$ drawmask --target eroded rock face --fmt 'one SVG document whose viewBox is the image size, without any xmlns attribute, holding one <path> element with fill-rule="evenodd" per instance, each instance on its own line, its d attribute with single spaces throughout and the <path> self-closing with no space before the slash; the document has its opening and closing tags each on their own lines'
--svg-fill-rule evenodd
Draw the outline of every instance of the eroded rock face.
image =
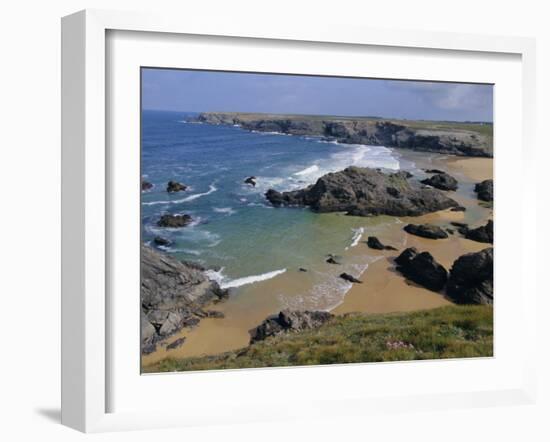
<svg viewBox="0 0 550 442">
<path fill-rule="evenodd" d="M 490 202 L 493 201 L 493 179 L 488 179 L 476 184 L 474 189 L 477 194 L 478 199 L 484 201 Z"/>
<path fill-rule="evenodd" d="M 404 229 L 407 233 L 426 238 L 433 239 L 441 239 L 448 238 L 448 234 L 441 227 L 429 224 L 416 225 L 414 224 L 409 224 L 404 227 Z"/>
<path fill-rule="evenodd" d="M 458 187 L 458 182 L 455 178 L 448 174 L 444 172 L 440 172 L 435 174 L 429 178 L 422 180 L 421 183 L 434 187 L 441 190 L 450 191 L 456 191 Z"/>
<path fill-rule="evenodd" d="M 414 248 L 408 248 L 399 255 L 395 260 L 397 266 L 397 270 L 403 274 L 408 279 L 433 291 L 441 291 L 447 282 L 447 270 L 437 262 L 429 252 L 424 252 L 420 253 Z"/>
<path fill-rule="evenodd" d="M 416 216 L 458 206 L 458 203 L 436 189 L 423 188 L 408 181 L 409 175 L 406 171 L 386 174 L 378 170 L 367 168 L 349 167 L 342 171 L 325 175 L 317 180 L 315 184 L 300 190 L 282 193 L 271 189 L 266 193 L 266 197 L 274 206 L 308 206 L 316 212 L 346 212 L 350 215 L 361 216 L 379 215 L 384 214 L 396 216 Z"/>
<path fill-rule="evenodd" d="M 279 314 L 271 316 L 264 320 L 260 325 L 249 331 L 251 338 L 250 343 L 261 341 L 269 337 L 278 335 L 292 331 L 300 331 L 318 327 L 322 325 L 333 317 L 331 313 L 323 311 L 298 311 L 283 310 Z"/>
<path fill-rule="evenodd" d="M 493 248 L 488 248 L 479 252 L 466 254 L 458 258 L 454 263 L 451 269 L 446 291 L 448 296 L 455 302 L 461 304 L 493 304 Z"/>
<path fill-rule="evenodd" d="M 477 228 L 471 229 L 467 228 L 461 231 L 467 239 L 479 242 L 486 243 L 493 243 L 493 220 L 489 220 L 485 226 L 481 226 Z"/>
<path fill-rule="evenodd" d="M 209 280 L 205 275 L 204 270 L 198 266 L 180 262 L 169 256 L 142 245 L 141 250 L 141 317 L 142 351 L 147 352 L 153 351 L 157 342 L 175 333 L 184 327 L 189 327 L 197 324 L 204 315 L 201 308 L 209 303 L 220 300 L 227 296 L 227 292 L 221 289 L 217 283 Z"/>
<path fill-rule="evenodd" d="M 167 185 L 167 192 L 172 193 L 176 192 L 185 191 L 187 188 L 187 186 L 178 182 L 173 181 L 169 181 Z"/>
<path fill-rule="evenodd" d="M 459 123 L 448 123 L 446 128 L 435 126 L 429 122 L 412 124 L 405 120 L 383 120 L 376 118 L 349 118 L 343 119 L 330 117 L 239 113 L 218 113 L 208 112 L 199 115 L 198 121 L 211 124 L 219 124 L 238 125 L 244 129 L 265 132 L 277 132 L 294 135 L 308 135 L 317 136 L 347 144 L 356 144 L 379 145 L 417 150 L 468 156 L 492 157 L 492 141 L 490 136 Z"/>
<path fill-rule="evenodd" d="M 192 219 L 190 215 L 184 214 L 180 215 L 178 214 L 174 215 L 166 214 L 161 216 L 161 217 L 157 223 L 157 226 L 161 227 L 172 228 L 179 228 L 184 227 L 191 223 Z"/>
</svg>

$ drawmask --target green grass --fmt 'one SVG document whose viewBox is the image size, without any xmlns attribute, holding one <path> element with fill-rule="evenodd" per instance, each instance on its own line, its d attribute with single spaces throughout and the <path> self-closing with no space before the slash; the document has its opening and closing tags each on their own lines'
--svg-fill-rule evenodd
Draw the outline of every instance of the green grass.
<svg viewBox="0 0 550 442">
<path fill-rule="evenodd" d="M 449 306 L 436 309 L 415 312 L 377 315 L 357 314 L 336 317 L 323 326 L 317 329 L 280 335 L 239 350 L 218 355 L 183 359 L 166 359 L 157 364 L 145 367 L 144 372 L 156 372 L 267 367 L 317 365 L 347 363 L 418 360 L 452 358 L 488 357 L 493 355 L 493 310 L 491 306 Z"/>
</svg>

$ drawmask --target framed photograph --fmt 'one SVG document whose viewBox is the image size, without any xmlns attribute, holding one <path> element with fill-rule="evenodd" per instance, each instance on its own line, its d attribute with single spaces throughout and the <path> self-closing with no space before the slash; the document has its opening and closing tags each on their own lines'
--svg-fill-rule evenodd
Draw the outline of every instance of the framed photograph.
<svg viewBox="0 0 550 442">
<path fill-rule="evenodd" d="M 62 422 L 85 432 L 345 415 L 364 415 L 372 412 L 528 403 L 534 400 L 535 277 L 526 260 L 535 243 L 528 221 L 535 218 L 535 192 L 518 185 L 534 160 L 534 42 L 530 39 L 316 26 L 276 28 L 268 23 L 217 23 L 103 11 L 85 11 L 63 18 L 63 134 Z"/>
</svg>

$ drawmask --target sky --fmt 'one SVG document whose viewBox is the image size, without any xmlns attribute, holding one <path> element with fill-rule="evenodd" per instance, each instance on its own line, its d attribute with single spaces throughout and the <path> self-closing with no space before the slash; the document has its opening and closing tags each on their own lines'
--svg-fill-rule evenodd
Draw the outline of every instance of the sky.
<svg viewBox="0 0 550 442">
<path fill-rule="evenodd" d="M 388 118 L 466 121 L 493 121 L 493 85 L 370 79 L 241 73 L 144 68 L 142 72 L 142 109 L 147 110 L 157 110 L 199 112 L 251 112 L 353 116 L 376 116 Z"/>
</svg>

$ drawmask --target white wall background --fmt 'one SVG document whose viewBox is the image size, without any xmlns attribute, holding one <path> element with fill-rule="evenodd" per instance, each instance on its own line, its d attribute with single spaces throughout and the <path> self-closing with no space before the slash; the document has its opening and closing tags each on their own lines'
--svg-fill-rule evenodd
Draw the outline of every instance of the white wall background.
<svg viewBox="0 0 550 442">
<path fill-rule="evenodd" d="M 29 440 L 81 440 L 87 437 L 59 425 L 60 237 L 60 17 L 84 8 L 99 8 L 129 10 L 169 10 L 176 14 L 215 14 L 231 20 L 231 15 L 270 16 L 275 23 L 289 19 L 319 21 L 329 26 L 333 23 L 382 27 L 533 36 L 538 38 L 538 110 L 540 162 L 532 183 L 539 182 L 540 215 L 549 213 L 543 202 L 544 182 L 549 145 L 542 137 L 550 117 L 545 100 L 550 99 L 548 81 L 550 77 L 550 15 L 542 1 L 524 0 L 515 2 L 468 0 L 444 2 L 440 0 L 332 1 L 279 0 L 268 2 L 240 0 L 185 1 L 103 0 L 12 0 L 3 4 L 0 10 L 0 154 L 0 322 L 2 342 L 0 350 L 0 437 L 6 441 Z M 95 435 L 94 440 L 138 441 L 162 438 L 194 440 L 286 440 L 415 440 L 430 441 L 519 440 L 534 441 L 550 439 L 550 430 L 546 424 L 550 411 L 549 357 L 548 288 L 543 286 L 543 268 L 549 261 L 542 256 L 549 242 L 541 236 L 546 224 L 541 222 L 539 252 L 532 262 L 540 269 L 540 384 L 541 396 L 536 406 L 383 415 L 357 420 L 336 419 L 332 421 L 294 422 L 240 426 Z"/>
</svg>

